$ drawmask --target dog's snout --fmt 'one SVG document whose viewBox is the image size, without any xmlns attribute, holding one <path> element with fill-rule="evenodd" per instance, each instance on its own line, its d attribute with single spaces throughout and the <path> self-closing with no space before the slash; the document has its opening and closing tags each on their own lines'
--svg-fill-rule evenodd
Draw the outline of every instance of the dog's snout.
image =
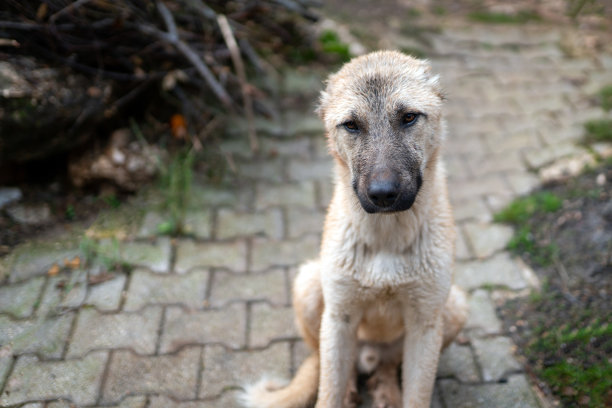
<svg viewBox="0 0 612 408">
<path fill-rule="evenodd" d="M 397 178 L 393 176 L 390 172 L 385 171 L 385 172 L 376 172 L 370 181 L 367 191 L 367 194 L 372 203 L 377 206 L 384 208 L 392 206 L 398 198 L 400 191 L 400 184 Z"/>
</svg>

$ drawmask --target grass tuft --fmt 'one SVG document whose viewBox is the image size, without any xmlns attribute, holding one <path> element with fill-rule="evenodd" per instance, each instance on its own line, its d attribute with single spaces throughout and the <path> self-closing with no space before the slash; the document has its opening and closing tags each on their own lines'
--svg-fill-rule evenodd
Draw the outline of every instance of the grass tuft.
<svg viewBox="0 0 612 408">
<path fill-rule="evenodd" d="M 600 90 L 599 94 L 600 104 L 602 108 L 606 111 L 608 111 L 612 110 L 612 84 L 606 86 Z"/>
<path fill-rule="evenodd" d="M 587 142 L 602 142 L 600 141 L 612 142 L 612 119 L 597 119 L 595 120 L 590 120 L 584 124 L 586 132 L 585 138 Z"/>
<path fill-rule="evenodd" d="M 330 54 L 334 54 L 338 56 L 342 61 L 346 61 L 350 60 L 350 56 L 349 45 L 341 42 L 336 32 L 332 30 L 324 30 L 319 37 L 319 41 L 324 52 Z"/>
<path fill-rule="evenodd" d="M 560 209 L 562 205 L 562 199 L 550 192 L 541 192 L 535 194 L 517 199 L 500 212 L 495 215 L 494 220 L 497 222 L 503 222 L 515 224 L 520 224 L 524 223 L 537 212 L 547 213 L 545 212 L 554 212 Z"/>
</svg>

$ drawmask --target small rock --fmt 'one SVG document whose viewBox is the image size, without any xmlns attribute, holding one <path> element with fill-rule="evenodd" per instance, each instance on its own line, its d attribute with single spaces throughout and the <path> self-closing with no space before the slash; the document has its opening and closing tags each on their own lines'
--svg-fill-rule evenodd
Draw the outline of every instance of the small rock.
<svg viewBox="0 0 612 408">
<path fill-rule="evenodd" d="M 17 204 L 7 209 L 7 212 L 11 219 L 18 223 L 28 225 L 39 225 L 47 223 L 51 220 L 51 211 L 49 205 L 46 203 L 39 203 L 37 204 Z"/>
<path fill-rule="evenodd" d="M 22 193 L 20 189 L 15 187 L 0 187 L 0 209 L 1 209 L 10 204 L 21 199 L 22 197 Z"/>
</svg>

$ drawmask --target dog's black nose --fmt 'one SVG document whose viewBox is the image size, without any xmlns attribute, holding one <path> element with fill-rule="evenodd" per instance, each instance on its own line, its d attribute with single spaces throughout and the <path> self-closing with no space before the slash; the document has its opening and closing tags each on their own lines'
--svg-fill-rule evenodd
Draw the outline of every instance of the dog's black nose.
<svg viewBox="0 0 612 408">
<path fill-rule="evenodd" d="M 389 207 L 394 204 L 399 194 L 399 184 L 392 178 L 385 178 L 381 179 L 376 179 L 371 181 L 367 191 L 368 197 L 374 205 L 384 208 Z"/>
</svg>

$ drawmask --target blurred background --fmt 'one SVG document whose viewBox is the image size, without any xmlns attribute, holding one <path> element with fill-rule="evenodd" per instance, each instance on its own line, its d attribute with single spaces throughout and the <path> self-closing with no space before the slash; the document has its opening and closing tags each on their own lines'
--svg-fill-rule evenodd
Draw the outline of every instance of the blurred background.
<svg viewBox="0 0 612 408">
<path fill-rule="evenodd" d="M 441 363 L 433 406 L 558 406 L 612 407 L 612 197 L 612 1 L 602 0 L 542 0 L 538 1 L 448 0 L 311 1 L 307 0 L 116 0 L 3 1 L 0 7 L 0 406 L 77 406 L 227 406 L 242 380 L 259 374 L 262 356 L 274 349 L 269 369 L 288 377 L 307 353 L 292 325 L 289 286 L 297 265 L 317 252 L 325 209 L 331 196 L 331 159 L 327 154 L 322 126 L 313 111 L 325 77 L 351 58 L 378 49 L 395 49 L 430 61 L 445 89 L 449 138 L 444 152 L 459 234 L 457 245 L 457 282 L 469 291 L 473 316 L 461 337 Z M 77 394 L 55 383 L 44 385 L 52 370 L 40 362 L 53 361 L 60 377 L 73 370 L 70 360 L 91 358 L 105 352 L 87 385 L 93 391 Z M 191 357 L 192 346 L 202 362 L 182 384 L 193 382 L 192 388 L 164 384 L 161 358 L 176 358 L 172 365 L 183 367 Z M 135 352 L 137 374 L 110 357 L 125 350 Z M 212 315 L 237 312 L 236 327 L 220 324 Z M 175 335 L 189 324 L 205 327 L 194 337 Z M 110 326 L 93 340 L 88 328 Z M 137 377 L 145 372 L 154 376 L 140 383 Z M 205 364 L 207 349 L 216 363 Z M 234 361 L 224 371 L 222 361 Z"/>
</svg>

